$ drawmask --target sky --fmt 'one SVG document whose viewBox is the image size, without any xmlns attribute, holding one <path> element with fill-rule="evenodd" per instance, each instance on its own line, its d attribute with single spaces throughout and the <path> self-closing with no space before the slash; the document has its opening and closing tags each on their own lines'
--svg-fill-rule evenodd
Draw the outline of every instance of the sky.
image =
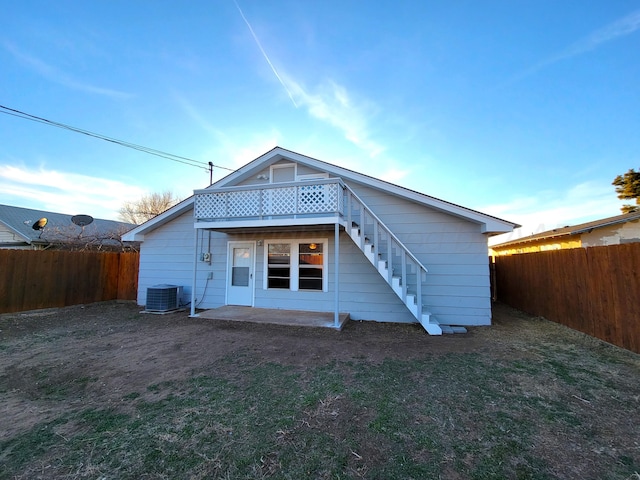
<svg viewBox="0 0 640 480">
<path fill-rule="evenodd" d="M 210 184 L 209 161 L 214 182 L 276 146 L 350 169 L 522 225 L 503 240 L 620 214 L 621 204 L 611 183 L 616 176 L 640 167 L 640 0 L 509 0 L 493 1 L 215 0 L 182 2 L 163 0 L 21 1 L 4 10 L 0 42 L 0 115 L 0 204 L 116 220 L 121 206 L 155 192 L 169 191 L 181 199 Z M 152 155 L 100 136 L 189 159 Z M 85 132 L 21 118 L 15 110 Z"/>
</svg>

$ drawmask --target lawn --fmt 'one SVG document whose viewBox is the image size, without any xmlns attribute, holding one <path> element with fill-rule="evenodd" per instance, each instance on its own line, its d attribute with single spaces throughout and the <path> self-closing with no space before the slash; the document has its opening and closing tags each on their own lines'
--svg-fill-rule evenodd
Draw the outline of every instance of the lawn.
<svg viewBox="0 0 640 480">
<path fill-rule="evenodd" d="M 185 311 L 162 316 L 138 314 L 139 308 L 132 304 L 108 303 L 0 316 L 0 479 L 68 478 L 115 479 L 172 478 L 277 479 L 640 479 L 640 356 L 539 318 L 534 318 L 500 304 L 495 306 L 493 327 L 471 328 L 467 334 L 431 338 L 417 326 L 350 321 L 343 331 L 224 322 L 189 317 Z"/>
</svg>

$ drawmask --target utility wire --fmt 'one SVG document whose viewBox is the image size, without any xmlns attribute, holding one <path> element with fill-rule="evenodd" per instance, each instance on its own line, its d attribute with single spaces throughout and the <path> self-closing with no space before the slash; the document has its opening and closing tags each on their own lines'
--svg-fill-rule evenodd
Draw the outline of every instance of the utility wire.
<svg viewBox="0 0 640 480">
<path fill-rule="evenodd" d="M 204 162 L 176 155 L 162 151 L 125 141 L 117 139 L 76 127 L 57 122 L 33 115 L 1 105 L 0 106 L 0 112 L 5 114 L 64 129 L 79 133 L 116 144 L 170 160 L 210 171 L 212 167 L 230 171 L 236 171 L 233 169 L 212 164 L 211 162 Z"/>
</svg>

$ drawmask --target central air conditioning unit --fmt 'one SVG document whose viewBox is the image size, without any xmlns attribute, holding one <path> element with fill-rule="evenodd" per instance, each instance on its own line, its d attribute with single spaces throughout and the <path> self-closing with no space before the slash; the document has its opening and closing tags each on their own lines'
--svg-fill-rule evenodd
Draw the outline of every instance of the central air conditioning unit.
<svg viewBox="0 0 640 480">
<path fill-rule="evenodd" d="M 162 284 L 147 288 L 147 295 L 145 311 L 150 312 L 163 313 L 172 311 L 179 308 L 182 295 L 183 287 L 174 285 Z"/>
</svg>

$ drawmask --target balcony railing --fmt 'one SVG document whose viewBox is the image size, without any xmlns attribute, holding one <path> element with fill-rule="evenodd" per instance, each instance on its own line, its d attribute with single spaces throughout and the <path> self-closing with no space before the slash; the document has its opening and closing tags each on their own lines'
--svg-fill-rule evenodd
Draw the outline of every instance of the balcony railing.
<svg viewBox="0 0 640 480">
<path fill-rule="evenodd" d="M 344 217 L 345 197 L 345 187 L 341 180 L 333 178 L 310 181 L 220 188 L 215 190 L 199 190 L 195 192 L 194 212 L 195 222 L 228 222 L 257 221 L 287 219 L 335 219 Z"/>
</svg>

